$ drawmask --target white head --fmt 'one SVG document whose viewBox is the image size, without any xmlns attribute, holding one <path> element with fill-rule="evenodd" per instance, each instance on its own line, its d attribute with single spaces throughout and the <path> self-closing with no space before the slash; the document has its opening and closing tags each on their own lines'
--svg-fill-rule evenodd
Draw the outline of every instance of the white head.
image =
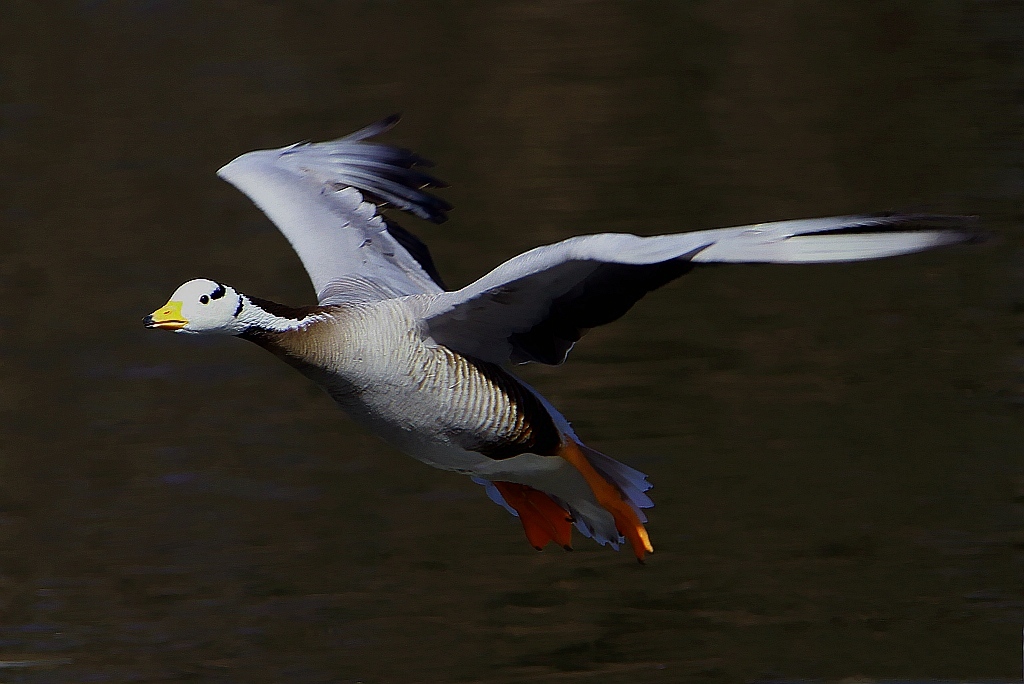
<svg viewBox="0 0 1024 684">
<path fill-rule="evenodd" d="M 196 279 L 181 285 L 162 308 L 144 318 L 145 325 L 150 328 L 161 328 L 183 333 L 200 334 L 240 334 L 248 328 L 248 323 L 242 320 L 243 309 L 248 300 L 231 287 L 206 279 Z"/>
</svg>

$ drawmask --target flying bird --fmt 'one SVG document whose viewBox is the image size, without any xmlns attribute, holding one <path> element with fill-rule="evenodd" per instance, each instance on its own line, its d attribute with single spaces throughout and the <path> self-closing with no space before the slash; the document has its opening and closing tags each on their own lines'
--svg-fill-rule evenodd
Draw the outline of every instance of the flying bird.
<svg viewBox="0 0 1024 684">
<path fill-rule="evenodd" d="M 318 296 L 317 306 L 293 307 L 250 296 L 216 280 L 195 279 L 180 286 L 163 307 L 143 319 L 146 326 L 187 334 L 234 335 L 263 347 L 321 386 L 354 420 L 401 451 L 429 465 L 469 476 L 484 487 L 489 497 L 519 518 L 529 542 L 539 550 L 552 541 L 570 550 L 572 526 L 602 545 L 630 544 L 638 560 L 653 551 L 643 510 L 652 506 L 645 474 L 583 444 L 566 419 L 537 391 L 508 371 L 510 364 L 531 362 L 558 365 L 588 329 L 617 320 L 647 293 L 705 264 L 846 262 L 907 254 L 972 238 L 969 218 L 918 214 L 863 215 L 786 221 L 650 237 L 609 233 L 574 237 L 519 254 L 460 290 L 447 290 L 425 244 L 382 212 L 390 206 L 437 224 L 445 221 L 451 205 L 426 190 L 445 186 L 421 169 L 430 163 L 408 150 L 366 141 L 394 127 L 397 114 L 335 141 L 248 152 L 222 167 L 217 174 L 247 195 L 284 234 L 300 258 Z"/>
</svg>

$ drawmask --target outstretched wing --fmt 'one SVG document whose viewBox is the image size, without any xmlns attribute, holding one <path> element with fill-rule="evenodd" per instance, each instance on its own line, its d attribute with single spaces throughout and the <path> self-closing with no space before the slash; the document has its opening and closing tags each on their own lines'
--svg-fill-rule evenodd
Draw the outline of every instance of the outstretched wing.
<svg viewBox="0 0 1024 684">
<path fill-rule="evenodd" d="M 536 248 L 511 259 L 463 289 L 437 295 L 422 318 L 433 340 L 467 355 L 496 363 L 534 361 L 549 364 L 561 364 L 574 343 L 590 328 L 616 320 L 647 293 L 705 263 L 815 263 L 865 260 L 915 252 L 966 240 L 974 235 L 971 218 L 923 215 L 877 215 L 797 220 L 644 238 L 627 234 L 604 234 L 576 237 L 551 245 Z"/>
<path fill-rule="evenodd" d="M 247 195 L 276 224 L 298 254 L 312 282 L 321 304 L 356 299 L 370 300 L 414 294 L 442 292 L 443 286 L 426 246 L 410 233 L 385 219 L 379 210 L 388 204 L 438 224 L 444 221 L 451 205 L 422 190 L 445 185 L 414 167 L 430 164 L 408 150 L 363 141 L 391 129 L 399 119 L 395 115 L 338 140 L 314 144 L 298 144 L 279 149 L 255 151 L 240 156 L 220 169 L 217 174 Z"/>
</svg>

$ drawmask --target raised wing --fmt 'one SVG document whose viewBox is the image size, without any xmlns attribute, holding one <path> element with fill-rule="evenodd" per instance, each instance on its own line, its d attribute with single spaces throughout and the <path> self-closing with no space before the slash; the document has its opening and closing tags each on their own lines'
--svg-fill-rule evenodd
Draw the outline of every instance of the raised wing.
<svg viewBox="0 0 1024 684">
<path fill-rule="evenodd" d="M 837 216 L 650 237 L 621 234 L 585 235 L 528 251 L 504 263 L 465 288 L 436 296 L 423 317 L 428 331 L 434 341 L 465 354 L 496 363 L 533 361 L 559 365 L 586 330 L 616 320 L 644 295 L 704 263 L 813 263 L 867 260 L 915 252 L 971 239 L 972 218 L 922 215 Z"/>
<path fill-rule="evenodd" d="M 452 206 L 422 189 L 443 186 L 441 182 L 413 167 L 430 164 L 410 151 L 363 141 L 391 129 L 398 120 L 397 114 L 338 140 L 314 144 L 298 144 L 279 149 L 255 151 L 242 155 L 220 169 L 217 174 L 247 195 L 280 229 L 301 259 L 322 304 L 358 299 L 377 299 L 414 294 L 442 292 L 443 286 L 426 246 L 411 234 L 384 218 L 379 210 L 388 204 L 436 223 L 443 222 Z"/>
</svg>

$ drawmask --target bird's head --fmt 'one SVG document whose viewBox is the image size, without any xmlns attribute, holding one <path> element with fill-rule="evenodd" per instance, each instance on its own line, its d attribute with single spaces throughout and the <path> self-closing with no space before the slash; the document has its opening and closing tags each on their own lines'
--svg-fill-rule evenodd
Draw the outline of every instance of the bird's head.
<svg viewBox="0 0 1024 684">
<path fill-rule="evenodd" d="M 236 335 L 244 331 L 247 327 L 240 319 L 245 298 L 231 287 L 206 279 L 196 279 L 185 283 L 176 290 L 165 305 L 143 319 L 145 327 L 166 329 L 176 332 L 196 334 L 225 334 Z"/>
</svg>

